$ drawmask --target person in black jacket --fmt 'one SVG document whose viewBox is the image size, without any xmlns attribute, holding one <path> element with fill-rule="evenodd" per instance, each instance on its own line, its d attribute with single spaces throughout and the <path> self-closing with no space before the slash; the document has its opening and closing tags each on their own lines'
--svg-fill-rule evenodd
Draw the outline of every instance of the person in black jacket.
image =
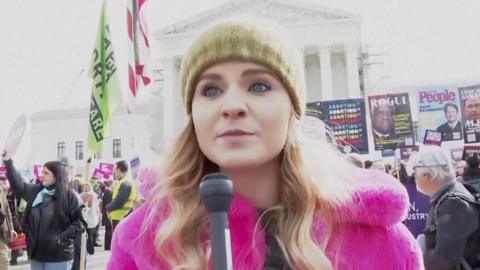
<svg viewBox="0 0 480 270">
<path fill-rule="evenodd" d="M 419 190 L 431 198 L 431 205 L 427 219 L 426 230 L 417 239 L 423 252 L 424 265 L 426 270 L 463 270 L 480 268 L 480 261 L 478 257 L 480 246 L 478 239 L 479 219 L 479 210 L 472 194 L 460 183 L 455 180 L 454 170 L 448 155 L 439 147 L 429 147 L 421 150 L 413 159 L 412 163 L 415 174 L 416 184 Z"/>
<path fill-rule="evenodd" d="M 112 235 L 112 225 L 108 217 L 106 207 L 112 200 L 113 191 L 112 190 L 112 182 L 110 181 L 105 181 L 105 185 L 103 194 L 102 199 L 102 222 L 105 227 L 104 248 L 104 250 L 110 250 Z"/>
<path fill-rule="evenodd" d="M 78 195 L 73 191 L 68 188 L 67 173 L 63 164 L 56 161 L 52 161 L 45 163 L 42 170 L 43 178 L 42 183 L 38 185 L 31 184 L 24 182 L 19 174 L 16 170 L 11 159 L 3 161 L 7 170 L 7 176 L 14 191 L 17 195 L 27 201 L 27 206 L 25 214 L 25 230 L 27 238 L 27 249 L 30 260 L 32 270 L 42 269 L 46 270 L 55 269 L 61 269 L 70 270 L 72 266 L 74 256 L 73 247 L 73 239 L 75 235 L 84 231 L 86 226 L 85 221 L 83 221 L 82 214 L 83 205 Z M 2 157 L 6 156 L 4 151 Z"/>
<path fill-rule="evenodd" d="M 480 170 L 479 166 L 480 164 L 480 160 L 477 154 L 476 153 L 472 156 L 470 156 L 466 158 L 467 167 L 465 169 L 462 178 L 463 181 L 467 182 L 480 181 Z"/>
</svg>

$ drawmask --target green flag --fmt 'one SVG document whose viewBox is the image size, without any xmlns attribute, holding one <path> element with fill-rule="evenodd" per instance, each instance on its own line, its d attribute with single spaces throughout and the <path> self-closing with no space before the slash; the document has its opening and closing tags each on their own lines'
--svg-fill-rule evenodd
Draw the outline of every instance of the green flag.
<svg viewBox="0 0 480 270">
<path fill-rule="evenodd" d="M 97 39 L 92 58 L 89 70 L 89 74 L 93 82 L 89 118 L 89 125 L 87 151 L 87 158 L 98 152 L 102 149 L 102 142 L 109 134 L 109 122 L 112 115 L 116 108 L 122 103 L 123 99 L 118 79 L 113 48 L 110 35 L 105 8 L 106 6 L 106 1 L 104 1 L 101 13 Z"/>
</svg>

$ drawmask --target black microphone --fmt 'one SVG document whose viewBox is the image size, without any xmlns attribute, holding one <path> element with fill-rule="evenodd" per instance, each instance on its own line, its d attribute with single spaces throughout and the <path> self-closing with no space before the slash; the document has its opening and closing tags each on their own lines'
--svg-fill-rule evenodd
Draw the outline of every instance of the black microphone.
<svg viewBox="0 0 480 270">
<path fill-rule="evenodd" d="M 233 270 L 230 237 L 230 233 L 228 221 L 228 213 L 233 195 L 233 185 L 232 181 L 228 175 L 221 173 L 215 173 L 204 176 L 200 185 L 200 194 L 203 202 L 208 210 L 210 219 L 210 233 L 212 252 L 214 270 Z"/>
</svg>

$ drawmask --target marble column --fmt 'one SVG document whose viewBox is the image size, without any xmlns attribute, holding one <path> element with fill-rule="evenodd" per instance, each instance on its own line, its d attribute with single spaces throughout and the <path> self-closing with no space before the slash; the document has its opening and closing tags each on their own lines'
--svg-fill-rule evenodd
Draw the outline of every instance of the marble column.
<svg viewBox="0 0 480 270">
<path fill-rule="evenodd" d="M 351 44 L 349 45 L 345 45 L 344 50 L 345 48 L 346 69 L 347 77 L 347 81 L 348 97 L 353 98 L 360 97 L 360 86 L 358 66 L 358 48 L 359 48 L 357 44 Z"/>
<path fill-rule="evenodd" d="M 332 78 L 331 55 L 331 46 L 320 46 L 318 49 L 318 53 L 320 61 L 321 85 L 322 96 L 322 100 L 329 100 L 333 99 L 333 85 Z"/>
</svg>

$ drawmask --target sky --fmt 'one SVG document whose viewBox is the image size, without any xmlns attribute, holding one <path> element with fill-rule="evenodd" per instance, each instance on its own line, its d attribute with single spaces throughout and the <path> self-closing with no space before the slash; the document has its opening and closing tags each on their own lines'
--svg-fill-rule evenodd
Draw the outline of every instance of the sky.
<svg viewBox="0 0 480 270">
<path fill-rule="evenodd" d="M 2 36 L 0 43 L 0 125 L 0 147 L 1 149 L 11 125 L 19 114 L 30 116 L 32 112 L 88 106 L 91 91 L 89 78 L 86 73 L 97 32 L 101 0 L 50 0 L 46 1 L 26 0 L 0 0 L 2 11 L 0 18 L 0 32 Z M 479 0 L 361 0 L 303 0 L 303 1 L 360 15 L 362 19 L 362 43 L 371 45 L 384 53 L 384 80 L 391 86 L 405 86 L 423 84 L 436 84 L 456 82 L 480 82 L 480 4 Z M 226 2 L 228 0 L 148 0 L 145 8 L 147 21 L 151 33 L 178 21 Z M 109 0 L 107 11 L 122 88 L 126 92 L 127 43 L 126 39 L 125 0 Z M 154 46 L 152 56 L 156 54 Z"/>
</svg>

